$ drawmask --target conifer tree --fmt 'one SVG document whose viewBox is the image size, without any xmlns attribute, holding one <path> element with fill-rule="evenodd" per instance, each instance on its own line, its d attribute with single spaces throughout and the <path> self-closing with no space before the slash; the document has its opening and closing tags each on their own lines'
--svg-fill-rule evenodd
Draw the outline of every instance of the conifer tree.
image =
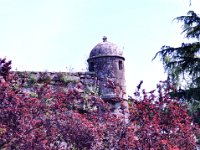
<svg viewBox="0 0 200 150">
<path fill-rule="evenodd" d="M 200 123 L 200 120 L 198 119 L 200 115 L 200 60 L 200 16 L 193 11 L 189 11 L 186 16 L 181 16 L 174 19 L 178 21 L 179 22 L 183 22 L 182 29 L 182 33 L 185 34 L 185 38 L 192 42 L 184 43 L 182 43 L 180 47 L 162 46 L 161 50 L 160 51 L 156 53 L 155 57 L 152 59 L 155 59 L 159 54 L 163 65 L 163 66 L 168 76 L 168 80 L 169 82 L 174 84 L 178 90 L 177 94 L 179 94 L 179 97 L 184 100 L 189 101 L 191 105 L 191 112 L 198 123 Z"/>
</svg>

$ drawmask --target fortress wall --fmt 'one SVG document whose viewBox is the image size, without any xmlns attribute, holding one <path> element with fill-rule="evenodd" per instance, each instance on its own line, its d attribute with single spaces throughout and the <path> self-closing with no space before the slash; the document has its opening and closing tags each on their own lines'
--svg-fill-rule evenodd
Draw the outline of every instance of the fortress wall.
<svg viewBox="0 0 200 150">
<path fill-rule="evenodd" d="M 98 82 L 96 76 L 95 78 L 95 73 L 89 72 L 40 72 L 18 71 L 14 71 L 10 74 L 13 76 L 12 85 L 14 86 L 12 87 L 17 89 L 19 86 L 22 87 L 23 91 L 25 91 L 29 93 L 33 92 L 34 93 L 36 91 L 37 87 L 41 87 L 41 86 L 46 84 L 50 85 L 52 89 L 57 90 L 61 89 L 65 90 L 76 87 L 77 85 L 78 84 L 82 84 L 80 85 L 84 86 L 84 90 L 89 90 L 94 91 L 97 95 L 98 93 Z"/>
</svg>

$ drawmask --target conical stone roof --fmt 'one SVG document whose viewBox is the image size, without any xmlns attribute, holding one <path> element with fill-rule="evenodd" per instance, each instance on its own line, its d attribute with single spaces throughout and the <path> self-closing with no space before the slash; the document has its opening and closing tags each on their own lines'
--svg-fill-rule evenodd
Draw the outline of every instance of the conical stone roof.
<svg viewBox="0 0 200 150">
<path fill-rule="evenodd" d="M 103 37 L 103 42 L 98 43 L 91 51 L 90 54 L 89 59 L 99 57 L 110 56 L 114 56 L 123 57 L 122 55 L 122 51 L 120 50 L 116 44 L 112 43 L 107 41 L 107 37 Z"/>
</svg>

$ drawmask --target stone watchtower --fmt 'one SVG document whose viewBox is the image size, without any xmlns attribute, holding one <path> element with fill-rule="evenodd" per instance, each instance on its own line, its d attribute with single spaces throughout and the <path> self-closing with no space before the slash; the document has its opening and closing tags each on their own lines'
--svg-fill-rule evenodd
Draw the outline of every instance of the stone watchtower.
<svg viewBox="0 0 200 150">
<path fill-rule="evenodd" d="M 124 63 L 125 59 L 122 55 L 122 51 L 117 47 L 117 45 L 107 41 L 107 37 L 103 36 L 103 41 L 98 44 L 91 50 L 90 55 L 88 59 L 89 69 L 90 72 L 95 72 L 97 79 L 98 77 L 100 93 L 103 99 L 112 99 L 117 97 L 124 98 L 126 89 L 125 84 L 125 72 Z M 110 81 L 115 84 L 117 88 L 115 89 L 111 88 L 109 83 Z"/>
</svg>

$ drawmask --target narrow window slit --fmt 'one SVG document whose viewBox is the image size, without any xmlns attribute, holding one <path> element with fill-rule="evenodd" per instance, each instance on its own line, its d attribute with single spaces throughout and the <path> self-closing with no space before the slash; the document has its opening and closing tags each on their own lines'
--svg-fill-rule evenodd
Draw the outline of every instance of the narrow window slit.
<svg viewBox="0 0 200 150">
<path fill-rule="evenodd" d="M 119 70 L 122 70 L 123 68 L 123 62 L 121 61 L 119 61 Z"/>
</svg>

